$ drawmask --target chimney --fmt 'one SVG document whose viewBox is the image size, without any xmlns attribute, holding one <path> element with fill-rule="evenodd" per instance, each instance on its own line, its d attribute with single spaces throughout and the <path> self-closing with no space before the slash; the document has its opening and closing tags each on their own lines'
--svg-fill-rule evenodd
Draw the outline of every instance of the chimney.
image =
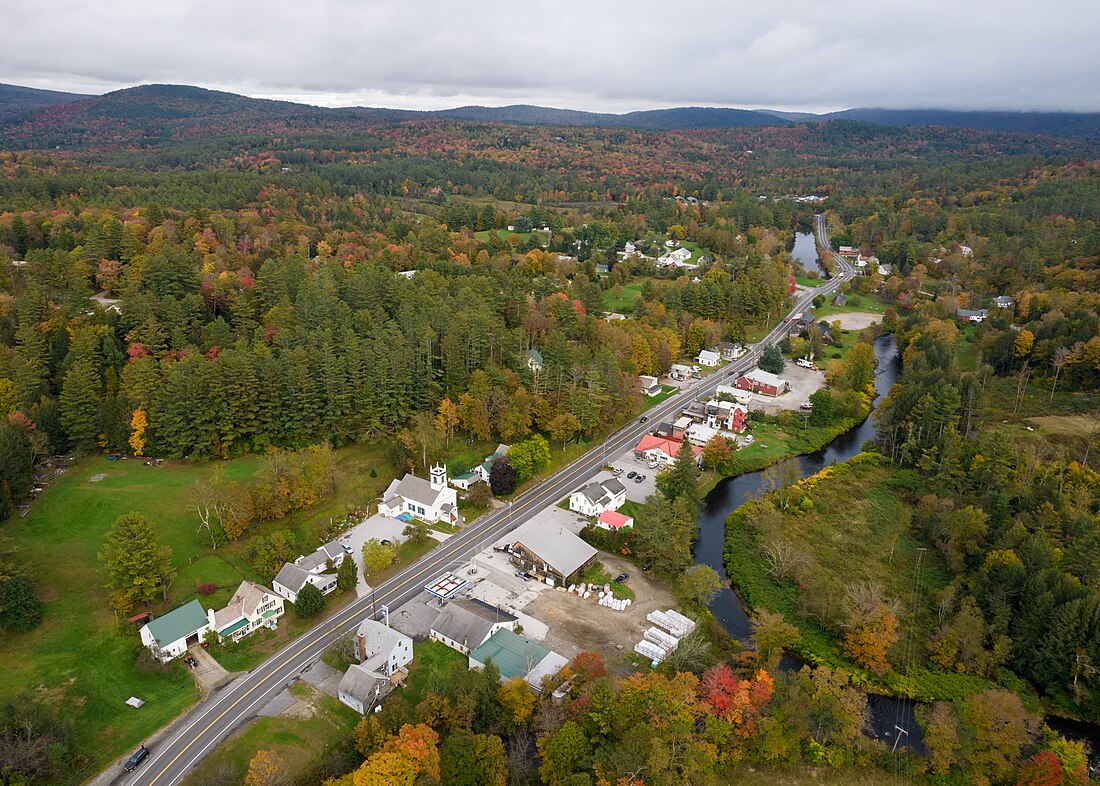
<svg viewBox="0 0 1100 786">
<path fill-rule="evenodd" d="M 366 645 L 366 639 L 365 634 L 360 633 L 357 637 L 357 643 L 356 650 L 358 659 L 360 663 L 364 662 L 367 658 Z"/>
</svg>

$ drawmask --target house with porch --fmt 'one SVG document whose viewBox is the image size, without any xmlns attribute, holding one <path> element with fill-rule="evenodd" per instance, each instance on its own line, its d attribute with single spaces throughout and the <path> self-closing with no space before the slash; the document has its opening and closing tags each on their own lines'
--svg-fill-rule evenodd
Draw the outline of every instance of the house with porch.
<svg viewBox="0 0 1100 786">
<path fill-rule="evenodd" d="M 662 388 L 655 376 L 640 375 L 638 378 L 639 382 L 639 389 L 645 396 L 657 396 L 662 392 Z"/>
<path fill-rule="evenodd" d="M 266 627 L 273 630 L 278 627 L 278 621 L 284 612 L 284 598 L 260 585 L 246 580 L 240 585 L 230 601 L 225 607 L 216 611 L 212 609 L 207 612 L 210 628 L 217 632 L 219 640 L 236 642 L 249 635 L 261 627 Z"/>
<path fill-rule="evenodd" d="M 211 628 L 209 616 L 197 599 L 192 601 L 142 626 L 139 632 L 142 644 L 149 648 L 158 660 L 166 662 L 186 652 L 189 645 L 199 643 L 203 637 Z"/>
<path fill-rule="evenodd" d="M 272 588 L 275 593 L 294 604 L 302 588 L 308 583 L 313 584 L 325 595 L 331 594 L 336 589 L 337 577 L 335 573 L 312 573 L 293 563 L 285 563 L 273 581 Z"/>
<path fill-rule="evenodd" d="M 336 541 L 331 541 L 319 547 L 313 552 L 308 555 L 300 556 L 294 561 L 295 565 L 311 573 L 322 573 L 337 569 L 344 560 L 346 553 L 341 544 Z"/>
<path fill-rule="evenodd" d="M 730 342 L 720 342 L 713 350 L 721 355 L 721 358 L 726 361 L 734 361 L 746 352 L 744 348 L 740 343 Z"/>
<path fill-rule="evenodd" d="M 499 444 L 493 454 L 487 457 L 478 465 L 450 480 L 451 485 L 461 490 L 468 491 L 471 485 L 479 482 L 488 483 L 492 465 L 499 459 L 507 456 L 510 446 Z"/>
<path fill-rule="evenodd" d="M 457 504 L 457 493 L 455 489 L 448 486 L 446 465 L 432 466 L 429 481 L 407 473 L 402 479 L 392 481 L 383 495 L 383 500 L 379 503 L 378 512 L 384 515 L 397 518 L 404 514 L 432 523 L 441 522 L 456 524 L 460 522 Z"/>
<path fill-rule="evenodd" d="M 605 511 L 618 509 L 626 501 L 626 490 L 622 483 L 613 477 L 605 480 L 594 481 L 575 491 L 570 495 L 569 508 L 585 516 L 596 517 Z"/>
</svg>

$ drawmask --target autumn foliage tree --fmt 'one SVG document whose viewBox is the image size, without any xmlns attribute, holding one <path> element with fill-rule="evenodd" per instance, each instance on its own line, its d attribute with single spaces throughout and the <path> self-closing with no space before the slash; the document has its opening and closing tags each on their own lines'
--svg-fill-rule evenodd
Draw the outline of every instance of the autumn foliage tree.
<svg viewBox="0 0 1100 786">
<path fill-rule="evenodd" d="M 260 749 L 250 760 L 243 786 L 284 786 L 289 780 L 283 760 L 273 751 Z"/>
<path fill-rule="evenodd" d="M 846 625 L 847 629 L 842 644 L 845 654 L 858 664 L 877 674 L 885 674 L 890 667 L 887 657 L 889 649 L 898 639 L 898 625 L 895 610 L 884 598 L 881 586 L 870 584 L 857 584 L 848 588 L 849 613 Z"/>
<path fill-rule="evenodd" d="M 438 780 L 440 773 L 439 735 L 429 726 L 422 724 L 411 725 L 406 724 L 386 741 L 380 750 L 368 758 L 353 776 L 353 786 L 415 786 L 422 776 Z"/>
</svg>

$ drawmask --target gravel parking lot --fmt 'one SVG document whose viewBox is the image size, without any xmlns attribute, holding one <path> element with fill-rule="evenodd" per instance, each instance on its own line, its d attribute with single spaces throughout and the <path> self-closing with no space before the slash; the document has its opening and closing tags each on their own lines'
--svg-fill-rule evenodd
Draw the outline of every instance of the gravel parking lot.
<svg viewBox="0 0 1100 786">
<path fill-rule="evenodd" d="M 799 410 L 800 405 L 808 401 L 811 394 L 825 385 L 825 377 L 824 372 L 800 367 L 789 361 L 780 376 L 789 382 L 791 387 L 790 392 L 775 398 L 755 393 L 749 411 L 759 411 L 768 414 L 775 414 L 783 410 Z"/>
</svg>

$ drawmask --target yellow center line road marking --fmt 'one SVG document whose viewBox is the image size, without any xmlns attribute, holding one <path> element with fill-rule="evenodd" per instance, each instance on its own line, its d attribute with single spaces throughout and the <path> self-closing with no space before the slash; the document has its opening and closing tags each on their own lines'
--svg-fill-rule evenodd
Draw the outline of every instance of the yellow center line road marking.
<svg viewBox="0 0 1100 786">
<path fill-rule="evenodd" d="M 304 636 L 280 662 L 274 663 L 277 654 L 257 668 L 268 672 L 256 682 L 204 726 L 149 782 L 152 786 L 216 725 L 247 698 L 272 680 L 282 671 L 324 640 L 342 632 L 349 622 L 360 616 L 379 601 L 385 602 L 398 596 L 428 571 L 434 571 L 446 562 L 462 558 L 459 553 L 468 548 L 476 554 L 478 540 L 483 536 L 501 535 L 513 528 L 513 517 L 533 505 L 556 499 L 563 491 L 562 487 L 578 474 L 590 472 L 603 463 L 609 453 L 634 440 L 643 429 L 638 428 L 642 423 L 624 425 L 619 433 L 580 457 L 572 464 L 525 493 L 525 498 L 487 515 L 484 521 L 465 530 L 443 542 L 438 552 L 429 552 L 422 561 L 409 566 L 408 570 L 417 569 L 407 575 L 398 574 L 374 590 L 370 599 L 365 596 L 334 618 L 321 622 Z M 689 386 L 647 415 L 651 418 L 658 418 L 681 407 L 684 400 L 710 392 L 729 372 L 715 376 L 694 390 Z M 167 745 L 178 744 L 191 729 L 219 706 L 217 701 L 201 713 Z M 759 350 L 759 344 L 730 369 L 735 371 L 752 360 Z M 272 684 L 247 706 L 248 710 L 280 684 Z M 193 763 L 218 739 L 216 734 L 198 753 Z M 765 337 L 765 341 L 783 332 L 781 323 Z M 313 660 L 308 657 L 297 665 L 303 668 Z M 294 674 L 292 668 L 284 679 Z"/>
</svg>

